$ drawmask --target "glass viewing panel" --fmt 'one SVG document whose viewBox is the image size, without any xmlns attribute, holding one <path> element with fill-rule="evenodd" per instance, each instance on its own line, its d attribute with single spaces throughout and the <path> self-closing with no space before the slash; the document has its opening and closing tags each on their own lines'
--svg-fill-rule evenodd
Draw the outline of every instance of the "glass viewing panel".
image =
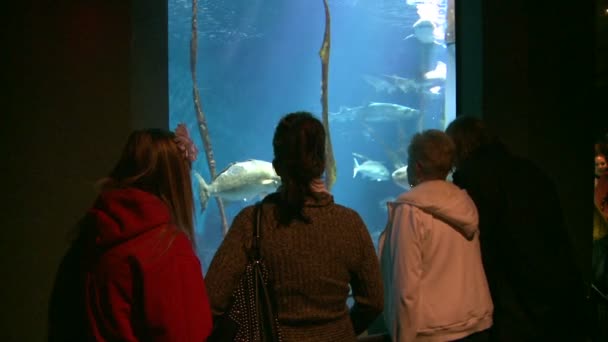
<svg viewBox="0 0 608 342">
<path fill-rule="evenodd" d="M 227 177 L 238 177 L 238 170 L 249 172 L 274 172 L 264 169 L 272 160 L 272 135 L 279 118 L 289 112 L 306 110 L 321 118 L 321 62 L 319 51 L 324 38 L 325 14 L 322 0 L 263 0 L 197 1 L 197 45 L 191 49 L 193 7 L 191 0 L 169 0 L 169 58 L 170 126 L 173 130 L 181 121 L 187 125 L 201 153 L 192 170 L 201 177 L 193 177 L 196 207 L 196 233 L 199 252 L 205 271 L 223 236 L 222 218 L 215 197 L 222 196 L 228 225 L 240 210 L 276 188 L 273 184 L 251 187 L 239 194 L 224 194 L 215 192 L 199 128 L 193 93 L 191 57 L 195 55 L 196 85 L 205 117 L 217 172 L 230 172 Z M 337 168 L 337 181 L 331 190 L 337 202 L 357 210 L 364 220 L 375 243 L 386 222 L 386 203 L 408 189 L 404 168 L 407 158 L 407 144 L 414 133 L 423 129 L 443 129 L 455 116 L 454 19 L 453 0 L 328 0 L 331 26 L 328 88 L 329 126 Z"/>
</svg>

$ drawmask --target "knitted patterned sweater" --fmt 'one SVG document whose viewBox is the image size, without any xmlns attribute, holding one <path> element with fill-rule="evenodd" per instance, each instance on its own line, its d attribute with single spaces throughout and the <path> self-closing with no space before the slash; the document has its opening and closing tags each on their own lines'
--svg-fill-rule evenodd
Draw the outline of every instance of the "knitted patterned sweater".
<svg viewBox="0 0 608 342">
<path fill-rule="evenodd" d="M 335 204 L 331 195 L 327 193 L 317 193 L 306 201 L 304 212 L 311 220 L 310 224 L 300 221 L 294 221 L 288 226 L 279 226 L 276 210 L 277 193 L 268 196 L 264 201 L 261 223 L 261 255 L 270 273 L 270 287 L 277 305 L 277 312 L 284 340 L 302 342 L 310 341 L 323 342 L 355 341 L 357 335 L 364 331 L 383 310 L 383 289 L 377 256 L 365 224 L 356 212 L 348 208 Z M 231 303 L 231 296 L 247 263 L 246 250 L 251 246 L 255 209 L 253 205 L 243 209 L 235 218 L 228 233 L 213 258 L 205 279 L 209 298 L 214 316 L 223 313 Z M 355 304 L 349 309 L 347 302 L 350 286 Z"/>
</svg>

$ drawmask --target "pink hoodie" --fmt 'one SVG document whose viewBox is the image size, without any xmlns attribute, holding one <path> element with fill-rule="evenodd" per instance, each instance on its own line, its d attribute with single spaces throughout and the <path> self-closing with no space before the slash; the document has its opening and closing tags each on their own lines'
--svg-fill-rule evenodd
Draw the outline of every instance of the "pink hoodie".
<svg viewBox="0 0 608 342">
<path fill-rule="evenodd" d="M 492 325 L 493 306 L 482 263 L 478 235 L 478 212 L 472 200 L 465 191 L 446 181 L 427 181 L 402 194 L 395 202 L 389 203 L 389 220 L 379 242 L 381 268 L 383 273 L 385 301 L 384 315 L 386 324 L 393 341 L 445 341 L 458 339 L 488 328 Z"/>
</svg>

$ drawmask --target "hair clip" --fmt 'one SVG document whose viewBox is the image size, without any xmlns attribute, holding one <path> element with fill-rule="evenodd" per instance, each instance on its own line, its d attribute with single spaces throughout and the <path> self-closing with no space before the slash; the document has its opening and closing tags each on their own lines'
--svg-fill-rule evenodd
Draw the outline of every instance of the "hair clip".
<svg viewBox="0 0 608 342">
<path fill-rule="evenodd" d="M 180 150 L 183 154 L 185 158 L 191 162 L 194 162 L 197 158 L 198 150 L 196 146 L 191 139 L 187 127 L 182 123 L 180 123 L 175 130 L 175 136 L 176 136 L 174 140 Z"/>
</svg>

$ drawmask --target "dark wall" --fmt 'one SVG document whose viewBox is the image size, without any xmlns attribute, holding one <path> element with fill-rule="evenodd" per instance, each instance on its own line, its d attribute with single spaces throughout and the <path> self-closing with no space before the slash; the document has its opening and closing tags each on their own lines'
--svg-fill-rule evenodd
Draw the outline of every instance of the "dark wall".
<svg viewBox="0 0 608 342">
<path fill-rule="evenodd" d="M 1 292 L 0 341 L 43 341 L 45 336 L 47 303 L 57 266 L 68 245 L 68 233 L 95 197 L 94 182 L 108 172 L 117 158 L 129 132 L 135 127 L 167 125 L 166 24 L 166 3 L 162 1 L 100 1 L 49 1 L 40 0 L 10 5 L 3 17 L 3 29 L 6 39 L 1 55 L 9 61 L 2 65 L 2 73 L 8 77 L 3 92 L 7 100 L 2 102 L 0 130 L 3 189 L 2 193 L 0 245 L 2 278 Z"/>
<path fill-rule="evenodd" d="M 594 78 L 594 61 L 601 56 L 594 56 L 594 24 L 598 15 L 593 1 L 576 2 L 576 6 L 564 2 L 498 1 L 484 1 L 481 7 L 482 16 L 475 16 L 481 1 L 458 2 L 460 11 L 458 32 L 459 66 L 465 75 L 460 74 L 459 105 L 460 114 L 482 115 L 489 125 L 508 145 L 513 152 L 532 159 L 553 178 L 557 185 L 578 262 L 587 277 L 589 276 L 592 220 L 592 204 L 593 140 L 599 131 L 608 131 L 608 117 L 605 110 L 594 109 L 600 91 Z M 468 31 L 479 23 L 482 29 L 481 40 L 472 42 Z M 469 81 L 481 76 L 481 84 Z M 481 63 L 475 64 L 481 54 Z"/>
</svg>

